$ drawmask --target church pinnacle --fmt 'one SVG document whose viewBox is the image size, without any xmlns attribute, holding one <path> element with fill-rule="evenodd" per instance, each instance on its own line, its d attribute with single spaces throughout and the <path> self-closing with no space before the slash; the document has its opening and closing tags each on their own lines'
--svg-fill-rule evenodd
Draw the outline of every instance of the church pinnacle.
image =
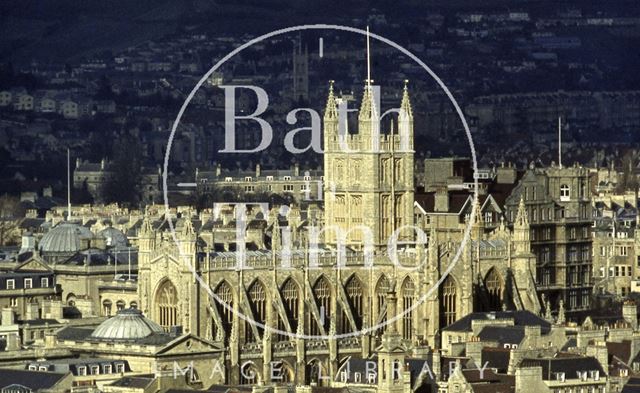
<svg viewBox="0 0 640 393">
<path fill-rule="evenodd" d="M 333 89 L 334 81 L 330 79 L 329 84 L 329 92 L 325 111 L 324 115 L 325 119 L 337 119 L 338 117 L 337 106 L 335 97 Z"/>
</svg>

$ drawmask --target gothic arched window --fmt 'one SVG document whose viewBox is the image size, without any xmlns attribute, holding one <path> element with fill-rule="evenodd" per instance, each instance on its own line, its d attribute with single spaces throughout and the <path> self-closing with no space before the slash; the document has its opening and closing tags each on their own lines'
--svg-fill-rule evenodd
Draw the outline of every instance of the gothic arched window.
<svg viewBox="0 0 640 393">
<path fill-rule="evenodd" d="M 248 294 L 253 316 L 253 321 L 246 321 L 245 338 L 245 342 L 252 342 L 258 339 L 258 337 L 254 337 L 252 325 L 256 327 L 260 333 L 264 330 L 262 327 L 254 323 L 254 321 L 264 325 L 266 318 L 266 303 L 267 299 L 266 292 L 262 284 L 258 279 L 249 287 Z"/>
<path fill-rule="evenodd" d="M 380 333 L 384 332 L 387 326 L 382 324 L 387 321 L 386 310 L 386 297 L 389 290 L 389 282 L 387 278 L 383 274 L 379 279 L 377 283 L 375 291 L 376 295 L 376 303 L 375 316 L 374 323 L 382 327 L 379 329 Z"/>
<path fill-rule="evenodd" d="M 320 317 L 323 322 L 324 329 L 329 329 L 331 314 L 331 289 L 327 279 L 322 275 L 316 282 L 313 288 L 314 295 L 316 299 L 316 303 L 320 313 Z M 320 330 L 315 321 L 311 324 L 312 330 L 312 334 L 319 334 Z"/>
<path fill-rule="evenodd" d="M 217 288 L 214 293 L 219 299 L 214 298 L 215 305 L 222 320 L 223 328 L 227 337 L 230 335 L 232 323 L 233 323 L 233 295 L 231 289 L 229 285 L 226 281 L 222 281 Z M 220 304 L 221 300 L 224 304 Z"/>
<path fill-rule="evenodd" d="M 353 275 L 348 281 L 345 287 L 346 292 L 350 307 L 356 324 L 356 328 L 360 329 L 362 325 L 363 311 L 363 287 L 361 282 L 356 275 Z M 343 332 L 346 332 L 346 327 L 350 325 L 348 320 L 343 320 Z"/>
<path fill-rule="evenodd" d="M 488 311 L 500 311 L 502 308 L 502 300 L 503 282 L 500 276 L 495 268 L 492 268 L 487 275 L 485 279 L 485 287 L 487 291 L 490 310 Z"/>
<path fill-rule="evenodd" d="M 447 326 L 456 321 L 456 311 L 457 291 L 455 282 L 451 275 L 449 275 L 442 284 L 441 289 L 440 309 L 441 327 Z"/>
<path fill-rule="evenodd" d="M 404 281 L 402 287 L 402 308 L 401 312 L 403 313 L 402 319 L 403 323 L 402 329 L 403 339 L 412 339 L 413 319 L 413 312 L 412 308 L 414 303 L 415 297 L 415 286 L 413 282 L 409 276 Z M 388 316 L 393 318 L 395 316 Z"/>
<path fill-rule="evenodd" d="M 168 279 L 161 284 L 156 293 L 156 319 L 160 326 L 162 326 L 167 331 L 178 323 L 178 301 L 176 288 Z"/>
<path fill-rule="evenodd" d="M 286 315 L 291 325 L 291 330 L 296 331 L 298 323 L 299 307 L 299 290 L 298 286 L 293 279 L 290 278 L 286 280 L 281 289 Z M 279 330 L 284 331 L 285 327 L 279 318 Z M 288 336 L 282 336 L 280 340 L 287 340 Z"/>
</svg>

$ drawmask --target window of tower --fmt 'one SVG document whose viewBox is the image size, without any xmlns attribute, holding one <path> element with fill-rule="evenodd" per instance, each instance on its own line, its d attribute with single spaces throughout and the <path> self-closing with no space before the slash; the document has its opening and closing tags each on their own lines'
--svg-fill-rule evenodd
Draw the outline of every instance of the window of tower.
<svg viewBox="0 0 640 393">
<path fill-rule="evenodd" d="M 167 331 L 178 323 L 177 291 L 175 286 L 169 280 L 165 280 L 158 289 L 156 293 L 156 321 Z"/>
<path fill-rule="evenodd" d="M 570 189 L 569 185 L 565 184 L 562 184 L 560 187 L 560 200 L 563 201 L 568 201 L 570 198 Z"/>
<path fill-rule="evenodd" d="M 455 282 L 453 278 L 449 275 L 444 282 L 441 287 L 441 296 L 440 303 L 441 327 L 447 326 L 455 322 L 457 316 L 456 311 L 457 291 Z"/>
<path fill-rule="evenodd" d="M 503 283 L 501 278 L 495 268 L 492 268 L 487 275 L 485 279 L 485 287 L 487 291 L 488 296 L 488 300 L 490 311 L 501 311 L 503 298 L 502 300 Z"/>
</svg>

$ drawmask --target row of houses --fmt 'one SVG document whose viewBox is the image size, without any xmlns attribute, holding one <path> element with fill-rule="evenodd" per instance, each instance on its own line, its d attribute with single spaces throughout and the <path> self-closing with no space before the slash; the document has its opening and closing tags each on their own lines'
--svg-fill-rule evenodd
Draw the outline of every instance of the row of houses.
<svg viewBox="0 0 640 393">
<path fill-rule="evenodd" d="M 29 92 L 23 88 L 12 89 L 0 91 L 0 108 L 9 108 L 18 111 L 31 111 L 41 113 L 57 113 L 68 119 L 76 119 L 98 113 L 115 113 L 116 108 L 114 100 L 94 100 L 81 94 L 77 94 L 64 91 L 38 90 L 34 92 Z"/>
</svg>

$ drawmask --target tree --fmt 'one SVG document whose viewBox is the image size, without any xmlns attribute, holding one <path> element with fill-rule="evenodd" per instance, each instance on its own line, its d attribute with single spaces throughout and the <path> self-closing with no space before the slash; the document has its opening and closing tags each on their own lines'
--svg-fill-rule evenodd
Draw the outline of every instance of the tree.
<svg viewBox="0 0 640 393">
<path fill-rule="evenodd" d="M 16 197 L 5 194 L 0 197 L 0 245 L 3 246 L 11 244 L 16 244 L 14 231 L 17 229 L 20 217 L 21 218 L 25 215 L 19 199 Z"/>
<path fill-rule="evenodd" d="M 636 191 L 638 187 L 638 179 L 635 170 L 638 164 L 638 157 L 632 152 L 634 151 L 628 150 L 624 155 L 622 159 L 622 174 L 617 186 L 618 190 L 617 191 L 622 193 L 626 191 Z"/>
<path fill-rule="evenodd" d="M 141 199 L 142 181 L 142 148 L 140 142 L 135 138 L 131 136 L 127 136 L 114 143 L 112 154 L 113 160 L 106 168 L 108 172 L 102 191 L 103 202 L 110 203 L 116 202 L 128 207 L 137 207 Z"/>
</svg>

